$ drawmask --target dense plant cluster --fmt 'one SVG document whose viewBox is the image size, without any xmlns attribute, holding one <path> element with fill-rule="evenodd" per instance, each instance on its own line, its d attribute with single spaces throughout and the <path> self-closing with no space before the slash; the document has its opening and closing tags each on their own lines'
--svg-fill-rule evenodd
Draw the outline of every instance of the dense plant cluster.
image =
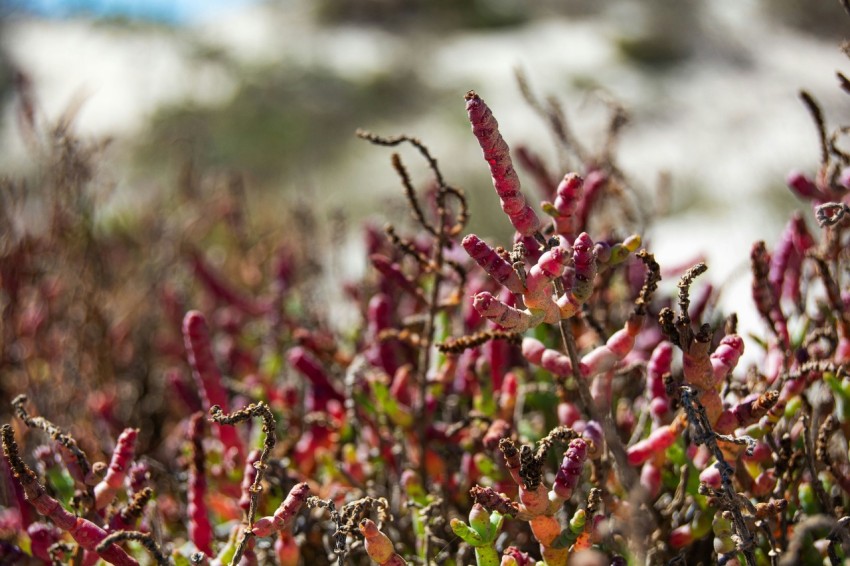
<svg viewBox="0 0 850 566">
<path fill-rule="evenodd" d="M 48 165 L 38 181 L 44 227 L 20 226 L 31 203 L 22 182 L 3 180 L 2 287 L 2 392 L 11 402 L 4 408 L 0 550 L 3 562 L 158 564 L 469 564 L 505 566 L 587 564 L 846 564 L 850 557 L 850 375 L 850 289 L 848 283 L 850 157 L 837 143 L 845 128 L 830 136 L 814 98 L 803 93 L 820 132 L 823 159 L 814 177 L 792 172 L 787 184 L 812 209 L 794 215 L 773 250 L 761 241 L 752 246 L 752 296 L 767 332 L 748 346 L 762 350 L 757 365 L 737 367 L 745 346 L 734 316 L 716 312 L 709 285 L 692 301 L 691 288 L 707 265 L 662 268 L 642 245 L 633 191 L 613 160 L 611 142 L 595 153 L 580 146 L 555 102 L 537 102 L 523 83 L 526 97 L 548 122 L 577 169 L 555 177 L 540 158 L 525 147 L 515 154 L 540 191 L 540 207 L 527 195 L 492 112 L 474 91 L 465 95 L 467 115 L 515 238 L 499 247 L 466 230 L 469 213 L 464 193 L 446 181 L 432 152 L 416 137 L 357 133 L 380 147 L 412 146 L 434 176 L 420 191 L 398 153 L 391 155 L 412 212 L 412 226 L 365 230 L 370 270 L 363 280 L 344 286 L 345 301 L 356 304 L 362 324 L 342 331 L 330 324 L 338 304 L 322 304 L 312 289 L 319 274 L 313 244 L 321 239 L 306 213 L 293 214 L 287 235 L 257 236 L 244 210 L 239 177 L 229 177 L 213 200 L 200 199 L 202 184 L 189 170 L 165 213 L 141 213 L 126 226 L 99 226 L 92 194 L 98 148 L 81 143 L 62 123 L 41 135 L 26 93 L 21 93 L 21 122 Z M 662 274 L 679 279 L 677 297 L 657 292 Z M 612 142 L 624 118 L 616 107 L 609 127 Z"/>
</svg>

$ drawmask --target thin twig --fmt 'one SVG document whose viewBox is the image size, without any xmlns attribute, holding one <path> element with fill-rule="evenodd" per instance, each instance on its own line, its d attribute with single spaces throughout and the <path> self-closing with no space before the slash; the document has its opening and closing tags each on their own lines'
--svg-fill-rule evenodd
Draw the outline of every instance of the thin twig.
<svg viewBox="0 0 850 566">
<path fill-rule="evenodd" d="M 263 401 L 250 405 L 241 410 L 228 414 L 224 414 L 220 406 L 215 405 L 210 409 L 211 421 L 221 424 L 234 425 L 240 422 L 256 417 L 262 418 L 265 437 L 262 451 L 259 459 L 254 465 L 257 471 L 253 482 L 249 490 L 250 494 L 250 501 L 245 520 L 248 525 L 243 530 L 230 564 L 234 566 L 240 562 L 248 541 L 253 535 L 252 530 L 257 511 L 259 495 L 263 489 L 261 483 L 268 465 L 268 460 L 277 440 L 275 418 L 269 407 Z"/>
<path fill-rule="evenodd" d="M 698 393 L 695 388 L 684 385 L 681 389 L 682 404 L 684 408 L 689 422 L 694 428 L 693 440 L 696 445 L 705 444 L 717 461 L 716 465 L 720 471 L 722 490 L 718 493 L 722 494 L 721 502 L 726 511 L 729 511 L 732 517 L 732 525 L 739 539 L 739 550 L 743 553 L 748 565 L 753 566 L 757 564 L 754 551 L 754 539 L 741 512 L 741 501 L 733 487 L 731 477 L 733 469 L 726 461 L 717 441 L 720 436 L 712 428 L 704 407 L 697 398 Z"/>
<path fill-rule="evenodd" d="M 402 182 L 409 205 L 413 216 L 425 230 L 436 236 L 436 232 L 434 228 L 426 219 L 423 211 L 417 197 L 409 175 L 398 153 L 393 153 L 391 159 L 393 167 L 397 172 Z"/>
<path fill-rule="evenodd" d="M 520 333 L 498 330 L 485 330 L 474 334 L 455 338 L 450 338 L 440 343 L 436 344 L 438 350 L 443 353 L 451 353 L 458 354 L 468 349 L 480 346 L 491 340 L 504 340 L 513 345 L 519 345 L 523 339 Z"/>
<path fill-rule="evenodd" d="M 799 94 L 808 111 L 811 115 L 817 129 L 819 141 L 821 149 L 821 164 L 824 168 L 828 165 L 829 155 L 825 122 L 822 111 L 820 107 L 811 94 L 802 89 Z"/>
<path fill-rule="evenodd" d="M 418 434 L 420 446 L 420 461 L 419 469 L 423 484 L 427 486 L 428 482 L 426 464 L 427 430 L 428 421 L 427 410 L 428 369 L 431 358 L 431 350 L 434 340 L 436 316 L 439 309 L 439 295 L 443 277 L 442 270 L 444 255 L 444 248 L 446 241 L 446 228 L 445 193 L 441 190 L 437 196 L 438 213 L 439 217 L 437 234 L 432 253 L 433 260 L 437 267 L 434 273 L 424 334 L 424 343 L 420 351 L 420 373 L 419 394 L 417 411 L 418 417 Z M 426 564 L 429 556 L 425 554 Z M 441 181 L 441 187 L 446 186 Z"/>
<path fill-rule="evenodd" d="M 159 566 L 168 566 L 172 563 L 162 550 L 151 534 L 138 531 L 117 531 L 105 537 L 101 543 L 96 548 L 97 553 L 103 552 L 109 545 L 126 541 L 134 541 L 138 542 L 151 553 Z"/>
<path fill-rule="evenodd" d="M 815 538 L 815 532 L 829 530 L 831 533 L 837 524 L 836 518 L 827 515 L 819 514 L 807 518 L 801 522 L 795 525 L 785 553 L 779 563 L 780 566 L 795 566 L 803 563 L 802 557 L 806 542 L 809 536 Z"/>
<path fill-rule="evenodd" d="M 39 416 L 30 416 L 24 405 L 27 401 L 26 395 L 20 394 L 11 403 L 16 414 L 28 427 L 41 429 L 49 435 L 51 439 L 60 445 L 60 450 L 63 449 L 71 456 L 78 467 L 83 480 L 91 475 L 92 467 L 85 453 L 79 447 L 75 439 L 46 418 Z M 92 485 L 85 485 L 86 500 L 88 504 L 94 501 L 94 489 Z"/>
<path fill-rule="evenodd" d="M 850 526 L 850 516 L 845 516 L 839 519 L 831 532 L 827 538 L 829 539 L 828 552 L 830 552 L 830 556 L 836 554 L 835 547 L 840 539 L 842 542 L 842 547 L 845 557 L 850 556 Z M 839 560 L 838 564 L 841 564 Z"/>
<path fill-rule="evenodd" d="M 811 483 L 815 493 L 817 496 L 821 505 L 825 512 L 831 509 L 830 502 L 823 485 L 818 475 L 814 460 L 813 433 L 809 414 L 803 413 L 801 417 L 803 425 L 803 446 L 807 465 L 811 478 Z"/>
<path fill-rule="evenodd" d="M 436 160 L 424 144 L 417 138 L 405 135 L 391 136 L 382 136 L 359 128 L 356 132 L 357 136 L 374 144 L 379 145 L 392 147 L 406 142 L 414 146 L 427 161 L 432 171 L 435 175 L 437 183 L 441 187 L 446 185 L 439 168 Z"/>
</svg>

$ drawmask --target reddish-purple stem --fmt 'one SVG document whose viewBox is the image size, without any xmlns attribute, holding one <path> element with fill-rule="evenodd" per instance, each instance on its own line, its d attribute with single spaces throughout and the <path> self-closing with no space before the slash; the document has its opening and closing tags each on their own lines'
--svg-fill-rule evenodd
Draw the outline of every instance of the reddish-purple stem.
<svg viewBox="0 0 850 566">
<path fill-rule="evenodd" d="M 528 205 L 521 191 L 520 182 L 512 163 L 508 146 L 499 132 L 497 122 L 489 108 L 475 92 L 471 91 L 465 96 L 468 116 L 474 134 L 478 140 L 490 169 L 494 187 L 500 199 L 502 210 L 506 213 L 517 232 L 525 236 L 533 235 L 540 230 L 540 222 L 532 208 Z"/>
<path fill-rule="evenodd" d="M 26 498 L 40 514 L 48 518 L 61 529 L 67 531 L 84 550 L 94 551 L 107 535 L 106 531 L 94 523 L 84 518 L 75 516 L 63 508 L 59 501 L 50 496 L 38 480 L 34 472 L 27 467 L 20 458 L 12 427 L 5 424 L 2 428 L 3 451 L 15 478 L 17 479 L 24 491 Z M 106 561 L 117 566 L 138 566 L 138 562 L 118 546 L 114 544 L 97 553 Z"/>
<path fill-rule="evenodd" d="M 96 509 L 102 509 L 111 503 L 123 483 L 135 455 L 135 444 L 139 429 L 127 428 L 122 432 L 117 441 L 106 476 L 94 488 Z"/>
<path fill-rule="evenodd" d="M 191 445 L 191 452 L 192 460 L 189 468 L 187 492 L 188 506 L 187 512 L 189 523 L 188 527 L 189 537 L 197 549 L 209 556 L 213 555 L 212 542 L 214 538 L 213 531 L 209 518 L 205 499 L 207 487 L 205 472 L 205 456 L 203 446 L 204 424 L 204 413 L 198 412 L 192 416 L 189 424 L 188 435 Z"/>
<path fill-rule="evenodd" d="M 308 379 L 312 385 L 312 389 L 315 399 L 319 406 L 307 409 L 316 410 L 324 406 L 323 404 L 330 400 L 335 400 L 341 403 L 344 402 L 344 397 L 331 382 L 325 370 L 317 359 L 305 349 L 299 346 L 290 349 L 287 355 L 287 359 L 290 365 Z"/>
<path fill-rule="evenodd" d="M 229 400 L 223 385 L 221 375 L 213 357 L 208 326 L 204 315 L 198 311 L 192 311 L 186 313 L 183 323 L 183 335 L 190 365 L 204 405 L 210 407 L 217 405 L 226 413 L 229 409 Z M 244 448 L 234 427 L 224 426 L 215 423 L 215 429 L 220 440 L 228 450 L 235 449 L 240 461 L 244 458 Z"/>
<path fill-rule="evenodd" d="M 234 307 L 252 316 L 261 316 L 269 311 L 270 305 L 255 301 L 245 296 L 227 283 L 222 276 L 209 266 L 199 251 L 192 251 L 191 258 L 193 269 L 198 278 L 207 288 L 213 296 Z"/>
</svg>

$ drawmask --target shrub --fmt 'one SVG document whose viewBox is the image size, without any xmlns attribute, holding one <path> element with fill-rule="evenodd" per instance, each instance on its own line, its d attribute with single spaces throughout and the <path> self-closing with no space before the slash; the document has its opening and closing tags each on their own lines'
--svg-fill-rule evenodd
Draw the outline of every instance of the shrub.
<svg viewBox="0 0 850 566">
<path fill-rule="evenodd" d="M 802 95 L 820 131 L 822 158 L 815 176 L 793 172 L 787 183 L 813 210 L 819 231 L 810 232 L 803 212 L 794 215 L 773 251 L 762 241 L 752 245 L 752 295 L 766 331 L 750 345 L 763 351 L 756 366 L 737 368 L 746 343 L 736 332 L 736 317 L 712 311 L 707 294 L 691 304 L 691 285 L 708 267 L 701 263 L 681 271 L 676 298 L 657 295 L 661 268 L 624 221 L 605 217 L 612 204 L 629 208 L 630 185 L 608 151 L 596 156 L 578 146 L 557 108 L 536 105 L 583 168 L 558 179 L 528 149 L 516 153 L 544 196 L 540 216 L 526 195 L 494 116 L 480 96 L 470 91 L 465 108 L 515 239 L 501 248 L 465 231 L 470 212 L 463 192 L 447 182 L 432 151 L 416 137 L 358 133 L 379 146 L 411 145 L 426 160 L 433 178 L 421 194 L 398 154 L 392 156 L 413 216 L 413 230 L 366 228 L 366 248 L 374 270 L 344 290 L 361 314 L 361 325 L 338 333 L 328 324 L 339 304 L 321 305 L 310 290 L 317 276 L 310 222 L 301 221 L 281 243 L 251 237 L 237 196 L 202 203 L 188 184 L 171 205 L 172 216 L 142 215 L 132 228 L 101 231 L 88 192 L 97 148 L 81 143 L 60 125 L 43 140 L 52 158 L 43 202 L 52 224 L 41 232 L 14 232 L 8 221 L 2 239 L 3 392 L 14 398 L 3 433 L 3 560 L 129 564 L 147 560 L 176 564 L 425 563 L 482 565 L 670 563 L 712 560 L 722 564 L 841 564 L 850 559 L 848 438 L 850 434 L 850 295 L 847 290 L 849 157 L 836 143 L 844 128 L 830 136 L 813 96 Z M 23 193 L 17 182 L 4 181 L 3 197 L 12 206 Z M 230 252 L 219 267 L 210 260 L 214 247 Z M 90 461 L 89 453 L 109 457 L 110 464 Z"/>
</svg>

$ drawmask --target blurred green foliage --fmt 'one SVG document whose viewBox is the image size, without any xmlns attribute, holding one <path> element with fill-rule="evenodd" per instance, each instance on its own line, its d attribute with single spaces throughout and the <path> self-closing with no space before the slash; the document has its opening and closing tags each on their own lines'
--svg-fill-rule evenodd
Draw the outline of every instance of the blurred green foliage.
<svg viewBox="0 0 850 566">
<path fill-rule="evenodd" d="M 232 100 L 218 107 L 174 106 L 163 109 L 154 116 L 148 133 L 141 143 L 139 155 L 143 166 L 161 162 L 174 152 L 175 146 L 185 146 L 199 168 L 236 168 L 248 172 L 261 183 L 277 180 L 294 165 L 306 170 L 333 162 L 343 145 L 351 139 L 356 128 L 378 117 L 385 119 L 401 113 L 417 114 L 428 94 L 413 73 L 371 75 L 355 80 L 342 77 L 320 67 L 306 68 L 288 66 L 249 71 Z"/>
<path fill-rule="evenodd" d="M 532 12 L 526 2 L 518 0 L 320 0 L 318 13 L 321 20 L 327 23 L 365 23 L 395 29 L 400 27 L 431 28 L 438 29 L 442 31 L 456 29 L 485 29 L 511 27 L 525 23 L 531 16 Z"/>
</svg>

